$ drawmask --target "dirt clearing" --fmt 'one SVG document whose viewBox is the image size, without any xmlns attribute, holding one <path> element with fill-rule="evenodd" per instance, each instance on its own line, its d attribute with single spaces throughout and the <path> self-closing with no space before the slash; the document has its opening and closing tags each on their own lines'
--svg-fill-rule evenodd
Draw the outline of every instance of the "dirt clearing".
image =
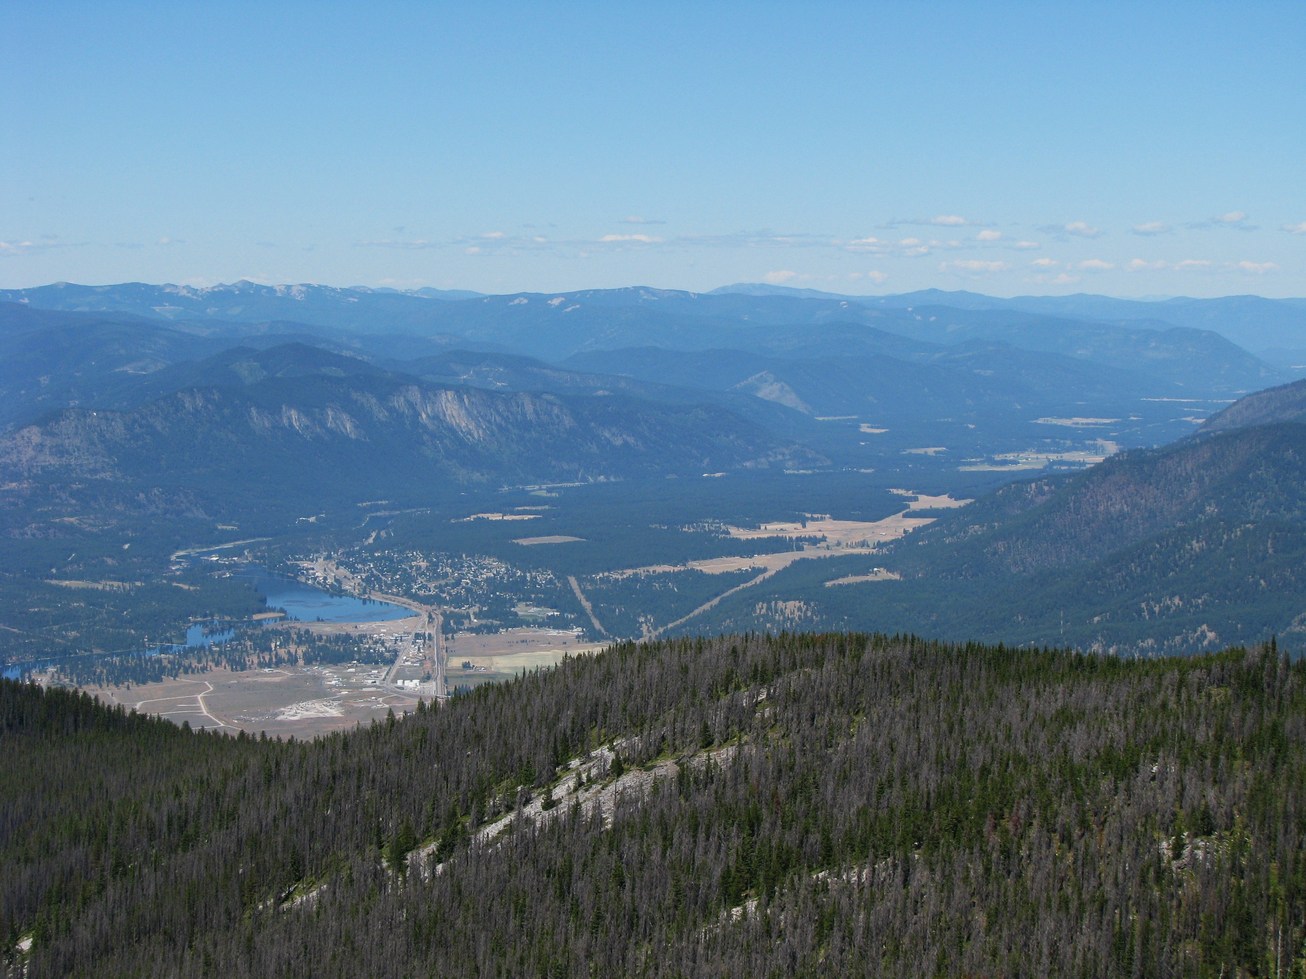
<svg viewBox="0 0 1306 979">
<path fill-rule="evenodd" d="M 84 688 L 105 702 L 168 718 L 178 724 L 186 721 L 192 727 L 284 737 L 308 738 L 384 719 L 392 708 L 396 714 L 415 709 L 418 697 L 381 686 L 387 668 L 382 665 L 343 664 L 328 666 L 286 667 L 244 671 L 220 669 L 150 684 Z"/>
</svg>

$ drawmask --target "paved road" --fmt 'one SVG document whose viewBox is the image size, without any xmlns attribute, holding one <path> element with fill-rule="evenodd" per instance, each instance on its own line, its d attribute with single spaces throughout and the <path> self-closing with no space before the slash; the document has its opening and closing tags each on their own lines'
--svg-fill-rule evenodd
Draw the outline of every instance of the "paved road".
<svg viewBox="0 0 1306 979">
<path fill-rule="evenodd" d="M 435 696 L 440 699 L 445 699 L 448 695 L 446 676 L 447 654 L 444 649 L 442 632 L 443 618 L 439 612 L 430 609 L 428 613 L 428 627 L 430 638 L 430 654 L 433 664 L 432 676 L 435 687 Z"/>
<path fill-rule="evenodd" d="M 648 633 L 644 638 L 648 640 L 655 639 L 670 630 L 679 626 L 718 605 L 721 601 L 746 589 L 754 587 L 778 573 L 779 568 L 769 568 L 756 577 L 729 589 L 709 600 L 686 615 Z"/>
<path fill-rule="evenodd" d="M 612 638 L 611 634 L 604 628 L 597 618 L 590 602 L 583 592 L 575 576 L 569 575 L 567 579 L 576 597 L 587 614 L 596 631 L 603 637 Z"/>
</svg>

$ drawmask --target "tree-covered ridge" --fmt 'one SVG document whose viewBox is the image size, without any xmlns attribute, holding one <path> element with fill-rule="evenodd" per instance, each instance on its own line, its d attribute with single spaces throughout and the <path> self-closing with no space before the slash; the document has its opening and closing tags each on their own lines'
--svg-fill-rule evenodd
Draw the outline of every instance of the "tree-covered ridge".
<svg viewBox="0 0 1306 979">
<path fill-rule="evenodd" d="M 1209 417 L 1201 428 L 1204 433 L 1223 431 L 1234 428 L 1277 423 L 1306 421 L 1306 381 L 1298 381 L 1256 392 L 1238 400 L 1227 408 Z"/>
<path fill-rule="evenodd" d="M 0 909 L 5 948 L 30 938 L 29 974 L 328 975 L 697 975 L 833 974 L 1288 975 L 1303 967 L 1306 936 L 1306 667 L 1268 650 L 1145 662 L 871 635 L 751 635 L 627 645 L 391 722 L 306 744 L 199 734 L 101 707 L 79 694 L 0 684 Z M 577 772 L 626 791 L 602 808 L 578 803 Z M 516 811 L 506 832 L 490 835 L 488 825 Z"/>
<path fill-rule="evenodd" d="M 727 600 L 694 627 L 733 631 L 758 624 L 890 632 L 910 628 L 953 640 L 1003 641 L 1030 648 L 1054 643 L 1133 656 L 1213 651 L 1232 645 L 1252 645 L 1276 636 L 1296 652 L 1306 634 L 1306 577 L 1302 572 L 1306 543 L 1306 424 L 1283 422 L 1211 433 L 1156 449 L 1122 452 L 1083 472 L 1010 483 L 960 509 L 940 513 L 938 521 L 841 572 L 854 577 L 882 564 L 902 579 L 827 587 L 837 577 L 824 565 L 793 565 L 747 596 Z M 788 622 L 760 611 L 783 602 L 803 610 L 805 618 Z"/>
<path fill-rule="evenodd" d="M 904 568 L 968 579 L 996 573 L 1020 574 L 1087 565 L 1179 528 L 1190 528 L 1190 536 L 1199 540 L 1204 521 L 1248 522 L 1285 521 L 1300 527 L 1306 520 L 1306 424 L 1276 424 L 1223 432 L 1205 439 L 1187 440 L 1160 448 L 1119 453 L 1086 471 L 1067 478 L 1047 478 L 1012 484 L 897 545 Z"/>
</svg>

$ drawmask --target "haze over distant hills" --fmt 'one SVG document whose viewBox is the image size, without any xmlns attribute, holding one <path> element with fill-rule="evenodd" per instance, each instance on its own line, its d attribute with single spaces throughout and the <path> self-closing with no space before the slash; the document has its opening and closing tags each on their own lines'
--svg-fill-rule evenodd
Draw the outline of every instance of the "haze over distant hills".
<svg viewBox="0 0 1306 979">
<path fill-rule="evenodd" d="M 92 287 L 63 283 L 29 289 L 0 291 L 0 300 L 51 310 L 130 313 L 147 318 L 200 325 L 295 322 L 356 333 L 446 332 L 485 342 L 524 342 L 527 329 L 543 330 L 554 345 L 531 353 L 566 357 L 568 344 L 599 348 L 626 345 L 633 328 L 654 331 L 633 339 L 640 345 L 672 339 L 691 346 L 717 346 L 727 327 L 846 323 L 876 326 L 894 333 L 951 343 L 975 337 L 1002 338 L 995 319 L 964 315 L 998 311 L 1118 327 L 1131 324 L 1150 329 L 1173 327 L 1212 331 L 1254 352 L 1302 348 L 1306 317 L 1306 299 L 1267 299 L 1251 296 L 1199 299 L 1179 298 L 1150 302 L 1089 295 L 1000 299 L 972 293 L 933 290 L 883 297 L 849 296 L 758 285 L 728 286 L 706 294 L 638 287 L 545 294 L 484 295 L 426 289 L 409 292 L 310 285 L 267 286 L 243 281 L 206 288 L 136 283 Z M 953 320 L 941 334 L 937 309 L 946 309 Z M 549 328 L 566 322 L 566 331 Z M 1045 340 L 1057 342 L 1050 330 Z"/>
<path fill-rule="evenodd" d="M 1303 328 L 1306 323 L 1306 298 L 1268 299 L 1253 294 L 1209 299 L 1178 297 L 1155 300 L 1130 300 L 1090 294 L 997 298 L 964 291 L 927 290 L 885 297 L 848 297 L 816 291 L 757 284 L 741 284 L 719 288 L 715 293 L 738 293 L 754 295 L 790 295 L 827 299 L 850 299 L 870 306 L 893 307 L 940 306 L 972 310 L 1006 310 L 1109 323 L 1166 324 L 1218 332 L 1226 338 L 1257 353 L 1294 351 L 1299 360 L 1306 346 Z"/>
<path fill-rule="evenodd" d="M 1261 360 L 1226 337 L 1285 343 L 1306 323 L 1306 304 L 1293 300 L 1190 300 L 1142 303 L 1087 296 L 1012 300 L 934 291 L 887 297 L 846 297 L 764 286 L 735 286 L 704 294 L 643 288 L 500 296 L 432 291 L 406 292 L 307 285 L 266 286 L 243 282 L 208 288 L 132 283 L 113 286 L 56 285 L 0 292 L 0 426 L 39 425 L 5 450 L 10 464 L 37 467 L 98 459 L 99 471 L 130 475 L 114 437 L 139 447 L 142 467 L 154 456 L 184 468 L 208 435 L 239 456 L 265 416 L 288 419 L 282 461 L 308 450 L 351 471 L 377 471 L 377 458 L 432 459 L 466 479 L 542 480 L 627 474 L 634 445 L 646 446 L 644 471 L 748 467 L 765 460 L 879 467 L 922 446 L 953 467 L 1027 449 L 1057 455 L 1092 449 L 1094 438 L 1125 446 L 1159 444 L 1192 430 L 1193 422 L 1236 396 L 1291 380 L 1293 373 Z M 420 434 L 394 410 L 357 412 L 361 402 L 393 405 L 401 390 L 429 392 L 431 384 L 462 389 L 459 409 L 497 422 L 476 430 L 477 462 L 431 444 L 430 414 L 422 408 Z M 592 444 L 626 448 L 584 464 L 548 434 L 545 405 L 579 428 L 605 425 L 608 434 Z M 174 453 L 166 444 L 169 432 L 191 431 L 198 441 Z M 324 448 L 329 435 L 354 447 L 338 459 Z M 711 406 L 690 431 L 691 405 Z M 657 429 L 679 433 L 665 444 L 651 435 Z M 548 444 L 548 452 L 523 454 L 517 447 Z M 203 421 L 193 413 L 201 403 L 214 413 Z M 1219 323 L 1224 333 L 1183 324 Z"/>
<path fill-rule="evenodd" d="M 644 288 L 491 296 L 240 283 L 204 289 L 135 283 L 90 287 L 65 284 L 0 293 L 0 513 L 9 539 L 27 541 L 23 566 L 57 566 L 57 553 L 98 553 L 132 520 L 246 521 L 248 513 L 308 515 L 381 497 L 414 506 L 534 485 L 661 481 L 630 519 L 649 527 L 713 526 L 711 509 L 659 517 L 674 496 L 693 499 L 704 476 L 736 478 L 713 498 L 760 516 L 800 516 L 820 497 L 832 510 L 867 511 L 890 488 L 985 497 L 883 557 L 903 580 L 830 589 L 815 566 L 787 568 L 754 592 L 728 599 L 689 628 L 777 626 L 770 611 L 800 600 L 812 622 L 1020 642 L 1072 641 L 1119 649 L 1204 649 L 1274 630 L 1296 635 L 1297 558 L 1306 557 L 1295 485 L 1302 396 L 1285 361 L 1270 363 L 1231 340 L 1292 347 L 1306 330 L 1306 305 L 1296 300 L 1171 300 L 1149 303 L 1085 296 L 1007 299 L 934 291 L 887 297 L 833 296 L 766 286 L 733 286 L 707 294 Z M 594 542 L 588 567 L 613 567 Z M 752 490 L 763 473 L 789 482 Z"/>
</svg>

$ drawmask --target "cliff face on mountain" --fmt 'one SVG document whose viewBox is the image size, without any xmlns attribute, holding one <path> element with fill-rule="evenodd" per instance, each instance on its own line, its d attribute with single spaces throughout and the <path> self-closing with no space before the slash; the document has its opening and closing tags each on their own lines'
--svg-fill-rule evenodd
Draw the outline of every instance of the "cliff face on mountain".
<svg viewBox="0 0 1306 979">
<path fill-rule="evenodd" d="M 587 398 L 438 386 L 383 372 L 344 376 L 322 373 L 260 377 L 250 384 L 188 388 L 126 410 L 66 409 L 0 439 L 0 465 L 16 479 L 82 478 L 179 485 L 263 482 L 289 491 L 346 482 L 358 489 L 405 479 L 440 480 L 457 485 L 607 479 L 810 464 L 820 458 L 810 451 L 779 441 L 745 419 L 706 406 L 654 404 L 624 397 Z"/>
</svg>

